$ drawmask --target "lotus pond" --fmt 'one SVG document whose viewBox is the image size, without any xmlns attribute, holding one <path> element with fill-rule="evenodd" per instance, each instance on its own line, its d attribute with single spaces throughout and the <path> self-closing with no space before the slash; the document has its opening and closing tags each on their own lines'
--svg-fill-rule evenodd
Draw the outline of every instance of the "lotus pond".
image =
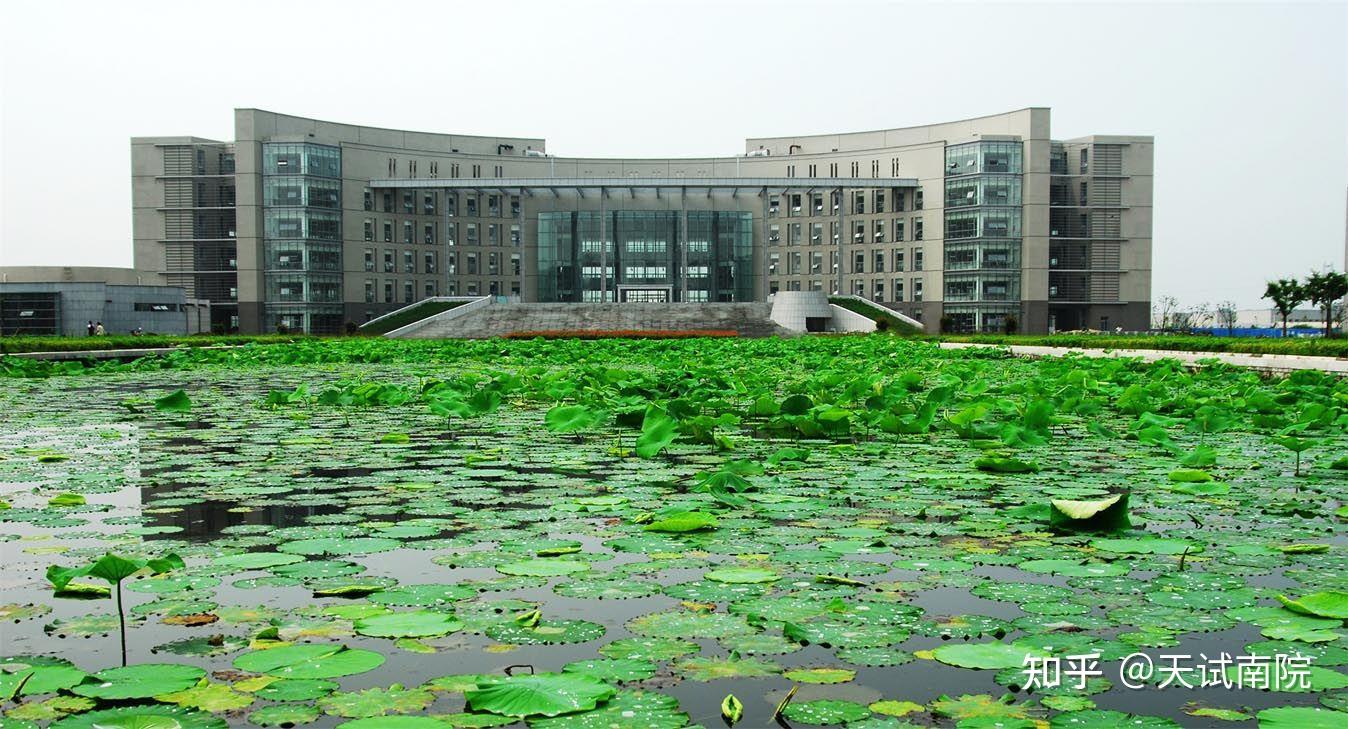
<svg viewBox="0 0 1348 729">
<path fill-rule="evenodd" d="M 655 728 L 695 726 L 994 727 L 1348 727 L 1348 435 L 1348 382 L 1308 371 L 1276 379 L 1237 369 L 1099 359 L 1015 359 L 996 351 L 948 351 L 884 336 L 766 340 L 429 342 L 323 341 L 199 351 L 95 367 L 0 360 L 0 551 L 0 727 L 207 729 L 229 726 Z M 1034 686 L 1024 667 L 1095 655 L 1099 674 Z M 1160 670 L 1128 687 L 1119 667 L 1135 654 L 1187 656 L 1180 681 Z M 1296 656 L 1295 680 L 1255 687 L 1235 658 L 1288 668 L 1278 656 Z"/>
</svg>

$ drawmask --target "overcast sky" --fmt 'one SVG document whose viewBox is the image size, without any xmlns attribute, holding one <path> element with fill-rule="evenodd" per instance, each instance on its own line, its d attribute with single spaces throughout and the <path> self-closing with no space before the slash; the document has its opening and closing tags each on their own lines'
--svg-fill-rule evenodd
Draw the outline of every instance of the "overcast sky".
<svg viewBox="0 0 1348 729">
<path fill-rule="evenodd" d="M 2 226 L 0 264 L 131 266 L 129 137 L 173 134 L 232 140 L 233 107 L 253 107 L 349 123 L 427 131 L 545 137 L 551 154 L 605 156 L 704 156 L 742 153 L 744 138 L 922 125 L 1032 106 L 1051 106 L 1056 139 L 1095 133 L 1155 135 L 1154 296 L 1174 295 L 1187 304 L 1230 300 L 1257 307 L 1264 280 L 1329 264 L 1343 270 L 1348 179 L 1348 2 L 1248 4 L 1193 3 L 949 4 L 854 2 L 502 2 L 180 2 L 14 2 L 0 9 Z"/>
</svg>

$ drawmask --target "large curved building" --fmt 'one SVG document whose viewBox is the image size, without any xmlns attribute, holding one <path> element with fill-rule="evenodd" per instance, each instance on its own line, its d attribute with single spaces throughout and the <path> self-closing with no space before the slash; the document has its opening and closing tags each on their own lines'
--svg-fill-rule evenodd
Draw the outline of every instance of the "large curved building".
<svg viewBox="0 0 1348 729">
<path fill-rule="evenodd" d="M 186 137 L 132 138 L 135 268 L 159 272 L 193 298 L 210 299 L 217 329 L 334 332 L 429 296 L 497 295 L 544 302 L 699 302 L 765 300 L 777 291 L 820 290 L 864 297 L 921 320 L 930 331 L 1146 329 L 1150 312 L 1152 137 L 1099 136 L 1053 141 L 1048 108 L 1030 108 L 978 118 L 910 128 L 839 134 L 748 139 L 743 156 L 689 159 L 599 159 L 551 156 L 543 139 L 466 136 L 353 126 L 250 109 L 236 109 L 233 143 Z"/>
</svg>

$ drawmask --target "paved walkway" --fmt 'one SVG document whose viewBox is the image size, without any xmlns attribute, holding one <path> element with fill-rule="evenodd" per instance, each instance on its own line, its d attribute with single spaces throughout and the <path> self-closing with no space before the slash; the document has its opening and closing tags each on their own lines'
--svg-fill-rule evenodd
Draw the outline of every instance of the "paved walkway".
<svg viewBox="0 0 1348 729">
<path fill-rule="evenodd" d="M 1090 357 L 1137 358 L 1150 362 L 1165 359 L 1177 360 L 1188 365 L 1199 366 L 1201 360 L 1215 359 L 1233 365 L 1271 372 L 1287 372 L 1306 369 L 1312 369 L 1339 374 L 1348 375 L 1348 358 L 1275 354 L 1255 354 L 1220 352 L 1201 352 L 1139 349 L 1098 349 L 1021 345 L 1000 345 L 954 342 L 941 342 L 940 347 L 946 349 L 960 349 L 976 347 L 996 347 L 1009 349 L 1014 355 L 1029 357 L 1060 356 L 1068 354 L 1075 354 Z"/>
</svg>

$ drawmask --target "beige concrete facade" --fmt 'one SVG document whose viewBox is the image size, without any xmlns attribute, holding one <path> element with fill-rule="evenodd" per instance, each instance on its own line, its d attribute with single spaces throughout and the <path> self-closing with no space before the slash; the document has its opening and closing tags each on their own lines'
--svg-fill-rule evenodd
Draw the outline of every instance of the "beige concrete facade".
<svg viewBox="0 0 1348 729">
<path fill-rule="evenodd" d="M 817 290 L 860 295 L 923 320 L 929 330 L 1005 328 L 1009 323 L 1024 331 L 1082 328 L 1146 329 L 1150 296 L 1152 139 L 1148 137 L 1087 137 L 1059 142 L 1052 140 L 1049 109 L 1031 108 L 978 118 L 909 128 L 841 134 L 747 139 L 743 156 L 684 159 L 615 159 L 548 156 L 544 139 L 421 133 L 338 124 L 252 109 L 235 110 L 235 140 L 229 144 L 188 137 L 137 138 L 132 141 L 136 266 L 219 290 L 218 249 L 233 244 L 233 299 L 239 328 L 251 332 L 285 325 L 328 332 L 433 295 L 495 294 L 537 301 L 556 271 L 538 271 L 540 215 L 664 211 L 675 219 L 712 211 L 741 213 L 752 221 L 752 263 L 737 262 L 736 278 L 760 302 L 776 291 Z M 336 150 L 341 172 L 276 192 L 291 173 L 265 163 L 268 145 L 299 145 Z M 232 164 L 231 236 L 222 241 L 208 224 L 224 215 L 220 185 Z M 183 178 L 192 182 L 193 235 L 184 240 L 182 224 Z M 980 166 L 1015 157 L 1015 169 L 950 166 L 963 149 Z M 267 197 L 304 186 L 304 207 Z M 686 278 L 669 286 L 675 298 L 689 295 Z M 328 194 L 334 178 L 337 198 L 316 204 L 309 196 Z M 574 185 L 573 180 L 606 180 L 600 189 Z M 206 249 L 190 260 L 180 253 L 187 248 Z"/>
</svg>

